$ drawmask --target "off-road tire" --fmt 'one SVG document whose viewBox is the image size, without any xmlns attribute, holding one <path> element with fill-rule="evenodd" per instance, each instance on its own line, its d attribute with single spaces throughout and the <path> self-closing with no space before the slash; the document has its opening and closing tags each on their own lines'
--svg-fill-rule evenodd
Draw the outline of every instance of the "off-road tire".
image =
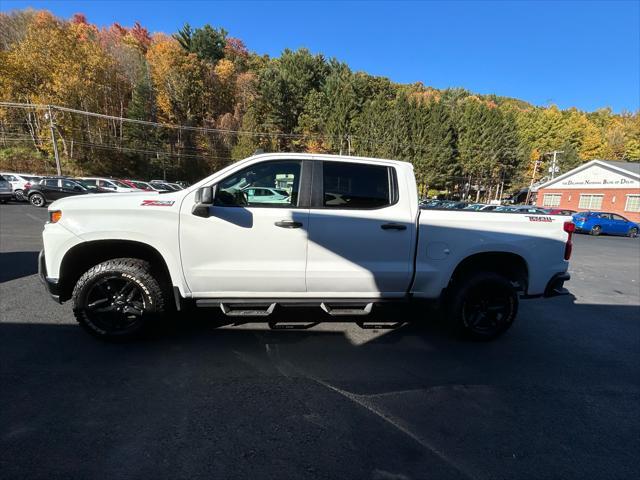
<svg viewBox="0 0 640 480">
<path fill-rule="evenodd" d="M 29 200 L 30 204 L 36 207 L 45 207 L 46 205 L 46 200 L 44 196 L 42 194 L 38 193 L 31 193 L 33 194 L 29 195 Z"/>
<path fill-rule="evenodd" d="M 78 323 L 92 335 L 107 340 L 121 340 L 133 338 L 141 333 L 150 320 L 159 318 L 164 313 L 167 299 L 166 289 L 162 288 L 161 283 L 153 273 L 150 264 L 144 260 L 129 258 L 118 258 L 105 261 L 93 267 L 83 274 L 77 282 L 72 293 L 73 312 Z M 126 285 L 135 293 L 138 307 L 122 306 L 127 299 L 119 299 L 115 290 L 109 293 L 110 284 L 116 287 L 121 284 Z M 92 309 L 92 299 L 101 296 L 103 291 L 106 295 L 108 305 L 102 300 L 98 299 L 104 306 L 103 311 L 110 306 L 121 311 L 98 312 Z M 141 311 L 140 315 L 127 314 L 125 308 L 130 308 Z M 119 327 L 116 323 L 125 322 Z"/>
<path fill-rule="evenodd" d="M 473 340 L 486 341 L 494 339 L 502 334 L 511 327 L 517 315 L 518 309 L 518 292 L 508 279 L 498 274 L 490 272 L 477 272 L 456 280 L 449 288 L 450 290 L 447 295 L 447 321 L 455 334 L 460 337 Z"/>
</svg>

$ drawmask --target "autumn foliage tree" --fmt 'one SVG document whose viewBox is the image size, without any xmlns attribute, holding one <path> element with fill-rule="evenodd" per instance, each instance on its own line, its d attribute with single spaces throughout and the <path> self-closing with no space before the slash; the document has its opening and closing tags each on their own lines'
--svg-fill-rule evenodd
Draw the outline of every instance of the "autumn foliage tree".
<svg viewBox="0 0 640 480">
<path fill-rule="evenodd" d="M 187 24 L 173 34 L 151 33 L 142 25 L 97 27 L 80 13 L 65 21 L 45 11 L 25 10 L 0 15 L 0 100 L 38 105 L 56 105 L 108 116 L 102 117 L 52 109 L 53 118 L 45 117 L 47 108 L 0 108 L 0 166 L 24 157 L 24 166 L 41 165 L 42 174 L 52 168 L 51 122 L 65 172 L 147 177 L 164 176 L 194 180 L 260 148 L 266 151 L 304 151 L 376 156 L 411 161 L 424 194 L 429 190 L 463 193 L 471 189 L 488 198 L 500 185 L 515 188 L 530 183 L 536 161 L 547 161 L 549 150 L 563 150 L 559 158 L 562 172 L 593 158 L 640 161 L 640 122 L 638 112 L 615 114 L 607 107 L 593 112 L 534 106 L 521 100 L 490 95 L 477 95 L 460 88 L 440 90 L 418 83 L 402 86 L 385 78 L 352 71 L 347 65 L 306 49 L 286 50 L 277 58 L 251 53 L 241 39 L 230 37 L 224 29 L 206 24 L 195 28 Z M 537 169 L 537 180 L 545 173 L 546 164 Z M 125 119 L 156 123 L 132 123 Z"/>
</svg>

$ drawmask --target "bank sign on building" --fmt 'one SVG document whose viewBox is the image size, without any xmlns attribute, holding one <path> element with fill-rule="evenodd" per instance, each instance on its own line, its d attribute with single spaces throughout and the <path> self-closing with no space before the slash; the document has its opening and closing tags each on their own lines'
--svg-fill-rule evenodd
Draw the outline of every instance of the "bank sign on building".
<svg viewBox="0 0 640 480">
<path fill-rule="evenodd" d="M 580 211 L 602 211 L 616 213 L 628 219 L 636 222 L 640 221 L 640 163 L 593 160 L 551 180 L 539 186 L 537 191 L 536 204 L 546 208 L 559 208 Z"/>
</svg>

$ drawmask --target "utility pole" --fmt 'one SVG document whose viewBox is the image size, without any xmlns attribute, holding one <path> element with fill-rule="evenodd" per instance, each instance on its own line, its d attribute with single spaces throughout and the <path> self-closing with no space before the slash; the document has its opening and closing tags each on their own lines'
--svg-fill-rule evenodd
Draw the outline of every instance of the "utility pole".
<svg viewBox="0 0 640 480">
<path fill-rule="evenodd" d="M 54 152 L 55 161 L 56 163 L 57 175 L 61 177 L 61 169 L 59 155 L 55 136 L 55 132 L 52 113 L 50 104 L 48 107 L 48 111 L 47 115 L 50 123 L 50 130 L 51 136 Z"/>
<path fill-rule="evenodd" d="M 564 151 L 559 151 L 555 150 L 552 152 L 548 152 L 547 155 L 553 155 L 552 166 L 550 167 L 551 179 L 554 179 L 557 167 L 557 154 L 562 153 L 564 153 Z"/>
<path fill-rule="evenodd" d="M 527 205 L 529 202 L 531 194 L 531 190 L 534 184 L 538 166 L 541 161 L 540 159 L 539 159 L 535 161 L 534 166 L 532 177 L 525 202 Z"/>
</svg>

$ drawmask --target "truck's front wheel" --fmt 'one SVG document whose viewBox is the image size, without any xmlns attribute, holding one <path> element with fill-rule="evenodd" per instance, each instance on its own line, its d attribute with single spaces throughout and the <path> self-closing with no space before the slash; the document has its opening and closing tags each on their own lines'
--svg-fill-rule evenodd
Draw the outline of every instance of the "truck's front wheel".
<svg viewBox="0 0 640 480">
<path fill-rule="evenodd" d="M 83 274 L 76 284 L 72 296 L 74 314 L 78 322 L 93 335 L 107 339 L 118 339 L 130 337 L 140 333 L 148 319 L 163 312 L 165 303 L 163 291 L 158 281 L 151 273 L 149 263 L 142 260 L 127 258 L 120 258 L 106 261 L 93 267 Z"/>
<path fill-rule="evenodd" d="M 491 340 L 506 331 L 513 323 L 516 317 L 518 308 L 518 293 L 514 287 L 508 279 L 495 273 L 487 272 L 479 272 L 457 280 L 452 287 L 448 311 L 448 316 L 458 334 L 476 340 Z"/>
</svg>

